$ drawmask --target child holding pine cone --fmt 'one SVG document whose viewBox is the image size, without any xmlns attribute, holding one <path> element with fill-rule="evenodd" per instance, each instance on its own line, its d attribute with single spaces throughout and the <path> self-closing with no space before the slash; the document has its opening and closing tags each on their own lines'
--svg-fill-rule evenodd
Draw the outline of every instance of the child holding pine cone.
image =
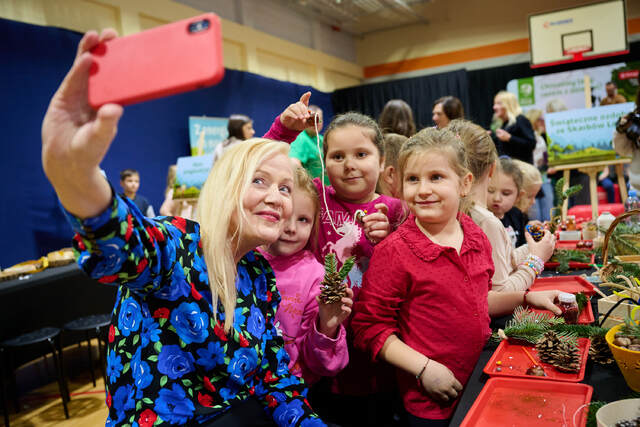
<svg viewBox="0 0 640 427">
<path fill-rule="evenodd" d="M 374 359 L 385 360 L 396 367 L 398 383 L 410 426 L 447 426 L 458 397 L 467 381 L 490 334 L 490 316 L 506 315 L 520 304 L 529 304 L 549 310 L 556 314 L 562 312 L 553 303 L 559 291 L 527 292 L 491 292 L 493 269 L 490 243 L 482 230 L 459 209 L 471 189 L 473 175 L 468 171 L 464 143 L 451 131 L 428 128 L 411 137 L 402 147 L 398 162 L 403 198 L 408 204 L 412 214 L 397 230 L 376 246 L 363 282 L 362 290 L 355 305 L 352 323 L 356 347 L 370 352 Z"/>
<path fill-rule="evenodd" d="M 275 317 L 281 330 L 285 343 L 285 347 L 290 359 L 288 366 L 292 373 L 303 378 L 308 384 L 312 384 L 324 376 L 334 376 L 347 365 L 349 361 L 345 329 L 342 323 L 351 313 L 353 292 L 347 288 L 341 293 L 333 291 L 330 301 L 322 302 L 320 296 L 325 270 L 310 250 L 316 240 L 319 203 L 317 192 L 311 179 L 303 168 L 297 168 L 294 173 L 295 187 L 292 193 L 293 203 L 293 214 L 286 224 L 283 233 L 277 241 L 267 246 L 261 247 L 260 250 L 274 270 L 277 288 L 281 296 L 281 302 Z M 285 361 L 281 355 L 278 360 Z"/>
</svg>

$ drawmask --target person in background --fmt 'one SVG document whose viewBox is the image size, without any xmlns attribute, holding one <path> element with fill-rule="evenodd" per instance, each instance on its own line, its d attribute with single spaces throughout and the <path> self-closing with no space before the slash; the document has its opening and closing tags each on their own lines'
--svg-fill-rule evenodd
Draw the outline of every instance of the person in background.
<svg viewBox="0 0 640 427">
<path fill-rule="evenodd" d="M 537 167 L 540 172 L 543 184 L 540 191 L 536 196 L 535 202 L 528 214 L 530 219 L 542 221 L 548 221 L 550 218 L 550 211 L 553 206 L 554 196 L 553 186 L 550 179 L 547 174 L 548 166 L 548 157 L 546 137 L 546 130 L 544 118 L 542 110 L 536 109 L 530 109 L 526 114 L 533 127 L 536 139 L 536 146 L 533 153 L 534 166 Z"/>
<path fill-rule="evenodd" d="M 522 183 L 522 188 L 523 192 L 521 197 L 517 200 L 516 207 L 525 215 L 525 221 L 529 221 L 528 213 L 535 203 L 537 195 L 539 194 L 543 183 L 541 174 L 535 166 L 525 162 L 516 159 L 512 159 L 512 162 L 519 168 L 522 173 L 523 180 Z"/>
<path fill-rule="evenodd" d="M 253 137 L 255 133 L 253 126 L 253 121 L 248 116 L 241 114 L 234 114 L 229 117 L 228 124 L 228 137 L 216 146 L 213 156 L 212 165 L 217 161 L 228 148 L 237 143 Z"/>
<path fill-rule="evenodd" d="M 392 99 L 386 103 L 379 117 L 378 122 L 379 127 L 383 134 L 386 133 L 395 133 L 409 137 L 414 134 L 415 134 L 416 130 L 412 109 L 406 102 L 400 99 Z"/>
<path fill-rule="evenodd" d="M 613 136 L 613 145 L 614 149 L 619 155 L 633 157 L 628 169 L 629 185 L 640 192 L 640 140 L 637 136 L 637 129 L 639 125 L 636 120 L 631 119 L 633 113 L 636 117 L 640 112 L 640 88 L 636 97 L 636 103 L 635 110 L 631 113 L 626 115 L 620 119 Z M 635 126 L 635 135 L 628 132 L 631 126 Z"/>
<path fill-rule="evenodd" d="M 600 102 L 600 106 L 610 105 L 614 104 L 625 103 L 627 102 L 626 98 L 622 95 L 617 93 L 617 85 L 613 82 L 610 81 L 605 84 L 605 88 L 607 95 L 606 97 L 602 98 Z"/>
<path fill-rule="evenodd" d="M 317 105 L 310 105 L 309 110 L 311 111 L 313 124 L 304 129 L 292 143 L 290 149 L 290 156 L 297 165 L 303 167 L 309 174 L 313 178 L 320 178 L 322 175 L 322 167 L 321 158 L 323 150 L 323 135 L 319 133 L 323 127 L 323 111 Z M 324 181 L 325 185 L 330 185 L 329 178 L 325 172 Z M 314 115 L 318 116 L 316 122 Z M 318 146 L 318 138 L 319 140 L 319 149 Z M 317 133 L 316 130 L 316 123 L 317 125 Z"/>
<path fill-rule="evenodd" d="M 441 129 L 445 128 L 451 120 L 460 119 L 464 118 L 464 111 L 462 103 L 458 98 L 451 96 L 446 96 L 438 99 L 433 103 L 432 112 L 432 119 L 435 124 L 436 128 Z"/>
<path fill-rule="evenodd" d="M 407 139 L 405 136 L 393 133 L 384 134 L 384 168 L 379 177 L 377 192 L 384 195 L 396 198 L 400 198 L 400 188 L 401 184 L 399 181 L 397 166 L 398 154 L 402 145 Z"/>
<path fill-rule="evenodd" d="M 488 193 L 487 200 L 488 209 L 501 221 L 507 232 L 514 248 L 524 245 L 526 243 L 525 234 L 525 227 L 527 223 L 525 216 L 516 206 L 517 201 L 525 195 L 522 170 L 509 158 L 500 158 L 497 172 L 491 180 L 487 189 Z"/>
<path fill-rule="evenodd" d="M 506 91 L 501 91 L 494 97 L 494 118 L 492 126 L 491 135 L 499 155 L 504 155 L 533 164 L 533 152 L 536 146 L 536 138 L 531 123 L 523 114 L 515 95 Z"/>
<path fill-rule="evenodd" d="M 139 172 L 133 169 L 126 169 L 120 172 L 120 185 L 123 190 L 122 196 L 126 196 L 133 201 L 143 215 L 150 217 L 156 216 L 155 215 L 153 207 L 145 197 L 137 193 L 140 186 L 140 179 Z"/>
</svg>

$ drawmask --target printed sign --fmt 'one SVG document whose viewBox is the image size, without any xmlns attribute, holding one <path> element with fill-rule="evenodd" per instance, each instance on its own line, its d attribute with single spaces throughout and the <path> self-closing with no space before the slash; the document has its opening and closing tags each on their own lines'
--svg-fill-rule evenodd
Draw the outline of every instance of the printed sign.
<svg viewBox="0 0 640 427">
<path fill-rule="evenodd" d="M 173 196 L 174 199 L 197 198 L 203 185 L 207 178 L 213 162 L 213 153 L 200 156 L 180 157 L 177 161 L 177 166 L 176 177 Z"/>
<path fill-rule="evenodd" d="M 189 116 L 189 127 L 191 154 L 193 156 L 198 156 L 206 154 L 213 153 L 217 145 L 228 137 L 228 118 L 223 118 L 201 117 Z"/>
<path fill-rule="evenodd" d="M 548 153 L 549 165 L 568 164 L 615 159 L 616 155 L 611 143 L 613 132 L 618 118 L 628 113 L 634 109 L 635 103 L 624 103 L 586 109 L 581 109 L 545 114 L 545 123 L 548 140 Z"/>
</svg>

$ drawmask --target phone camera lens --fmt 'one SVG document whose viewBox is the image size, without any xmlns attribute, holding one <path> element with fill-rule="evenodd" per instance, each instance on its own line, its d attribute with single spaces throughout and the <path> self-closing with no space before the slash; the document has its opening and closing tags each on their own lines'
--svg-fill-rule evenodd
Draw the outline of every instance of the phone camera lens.
<svg viewBox="0 0 640 427">
<path fill-rule="evenodd" d="M 209 20 L 205 18 L 205 20 L 195 22 L 190 24 L 189 27 L 189 32 L 194 33 L 203 31 L 209 28 L 210 24 Z"/>
</svg>

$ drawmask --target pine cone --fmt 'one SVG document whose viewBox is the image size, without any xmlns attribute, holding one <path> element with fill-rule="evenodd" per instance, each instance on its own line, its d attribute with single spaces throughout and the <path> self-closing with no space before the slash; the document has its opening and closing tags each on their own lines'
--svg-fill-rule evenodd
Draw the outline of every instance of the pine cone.
<svg viewBox="0 0 640 427">
<path fill-rule="evenodd" d="M 555 332 L 550 331 L 545 333 L 543 337 L 536 343 L 536 347 L 540 360 L 545 363 L 552 364 L 554 359 L 553 352 L 561 345 L 561 341 L 557 336 Z"/>
<path fill-rule="evenodd" d="M 570 343 L 561 340 L 554 331 L 550 331 L 545 333 L 543 337 L 536 343 L 536 348 L 541 361 L 552 365 L 561 372 L 578 372 L 580 369 L 580 355 L 577 347 Z"/>
<path fill-rule="evenodd" d="M 591 345 L 589 350 L 589 354 L 592 360 L 597 363 L 602 364 L 610 364 L 614 362 L 613 356 L 607 343 L 604 335 L 595 335 L 591 337 Z"/>
<path fill-rule="evenodd" d="M 322 302 L 326 304 L 330 304 L 342 300 L 340 299 L 346 295 L 346 285 L 341 278 L 338 272 L 333 272 L 326 274 L 321 284 L 321 289 L 320 298 Z"/>
</svg>

